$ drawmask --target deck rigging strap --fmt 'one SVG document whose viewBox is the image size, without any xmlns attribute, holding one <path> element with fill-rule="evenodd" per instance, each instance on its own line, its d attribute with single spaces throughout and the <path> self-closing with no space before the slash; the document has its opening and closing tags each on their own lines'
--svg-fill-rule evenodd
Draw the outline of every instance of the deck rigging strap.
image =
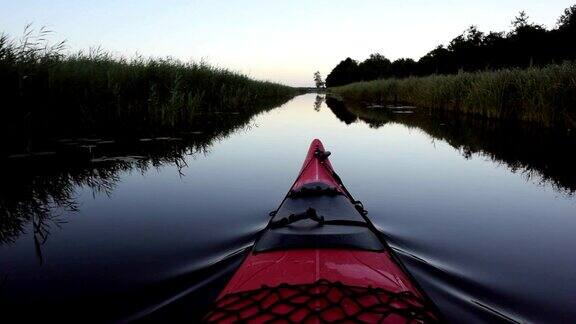
<svg viewBox="0 0 576 324">
<path fill-rule="evenodd" d="M 317 212 L 314 208 L 310 207 L 304 212 L 296 214 L 291 214 L 287 217 L 284 217 L 276 221 L 273 221 L 267 226 L 271 229 L 275 229 L 283 227 L 302 220 L 309 219 L 317 222 L 319 226 L 326 225 L 336 225 L 353 226 L 370 227 L 365 221 L 345 220 L 347 219 L 326 220 L 323 216 L 317 214 Z M 271 215 L 276 215 L 275 213 L 271 213 Z"/>
<path fill-rule="evenodd" d="M 314 208 L 310 207 L 304 212 L 296 214 L 291 214 L 287 217 L 284 217 L 278 220 L 270 222 L 269 227 L 271 229 L 283 227 L 290 224 L 303 220 L 308 219 L 315 221 L 320 225 L 323 225 L 325 221 L 323 216 L 319 216 Z"/>
</svg>

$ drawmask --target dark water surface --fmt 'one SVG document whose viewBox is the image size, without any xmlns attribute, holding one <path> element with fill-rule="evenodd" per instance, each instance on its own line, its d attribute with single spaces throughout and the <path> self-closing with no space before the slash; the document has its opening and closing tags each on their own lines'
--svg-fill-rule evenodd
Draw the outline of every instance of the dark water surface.
<svg viewBox="0 0 576 324">
<path fill-rule="evenodd" d="M 22 322 L 31 319 L 89 322 L 114 322 L 134 319 L 153 320 L 198 319 L 240 262 L 244 252 L 268 221 L 268 212 L 276 208 L 296 176 L 311 139 L 319 137 L 333 154 L 330 160 L 350 191 L 363 202 L 372 220 L 386 234 L 402 260 L 450 321 L 459 322 L 564 322 L 576 320 L 576 181 L 573 137 L 510 125 L 499 125 L 478 120 L 431 116 L 421 113 L 387 112 L 386 108 L 358 109 L 329 100 L 330 108 L 313 94 L 300 96 L 278 108 L 255 116 L 249 124 L 215 134 L 193 134 L 187 139 L 146 139 L 128 146 L 102 141 L 88 148 L 91 160 L 62 160 L 51 155 L 21 158 L 14 157 L 3 167 L 0 202 L 0 322 Z M 91 139 L 71 139 L 79 145 Z"/>
</svg>

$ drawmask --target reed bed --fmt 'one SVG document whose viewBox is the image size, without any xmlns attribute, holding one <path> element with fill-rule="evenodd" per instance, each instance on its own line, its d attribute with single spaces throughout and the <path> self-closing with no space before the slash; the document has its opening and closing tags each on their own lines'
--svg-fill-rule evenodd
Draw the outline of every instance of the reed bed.
<svg viewBox="0 0 576 324">
<path fill-rule="evenodd" d="M 202 122 L 206 115 L 228 113 L 256 113 L 273 104 L 282 103 L 297 93 L 297 89 L 275 83 L 254 80 L 244 75 L 203 63 L 185 62 L 170 58 L 151 58 L 137 57 L 129 59 L 115 56 L 100 49 L 66 55 L 64 43 L 50 44 L 46 39 L 49 32 L 42 30 L 36 32 L 28 28 L 20 40 L 14 40 L 4 34 L 0 35 L 0 86 L 3 102 L 0 111 L 0 126 L 4 133 L 1 139 L 16 139 L 52 136 L 67 136 L 72 133 L 133 134 L 137 136 L 187 128 Z"/>
<path fill-rule="evenodd" d="M 331 88 L 330 91 L 348 100 L 370 103 L 400 103 L 441 110 L 447 110 L 478 115 L 490 118 L 519 120 L 533 122 L 547 127 L 559 125 L 569 127 L 576 127 L 576 63 L 567 62 L 563 64 L 522 69 L 518 68 L 479 72 L 464 72 L 454 75 L 434 75 L 423 77 L 411 77 L 399 79 L 386 79 L 354 83 L 344 86 Z"/>
</svg>

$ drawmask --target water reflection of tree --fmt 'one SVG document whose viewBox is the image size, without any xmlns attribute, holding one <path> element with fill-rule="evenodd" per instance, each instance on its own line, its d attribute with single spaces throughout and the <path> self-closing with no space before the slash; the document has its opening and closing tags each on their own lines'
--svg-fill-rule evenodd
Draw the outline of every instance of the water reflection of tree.
<svg viewBox="0 0 576 324">
<path fill-rule="evenodd" d="M 314 106 L 314 110 L 318 112 L 320 111 L 321 106 L 325 99 L 325 97 L 323 96 L 317 95 L 315 99 Z"/>
<path fill-rule="evenodd" d="M 326 103 L 328 107 L 335 115 L 338 119 L 347 124 L 350 124 L 357 121 L 358 117 L 347 109 L 343 102 L 327 95 L 326 99 Z"/>
<path fill-rule="evenodd" d="M 0 237 L 0 245 L 14 243 L 19 236 L 28 232 L 33 236 L 35 249 L 38 259 L 42 262 L 42 246 L 49 238 L 51 231 L 67 222 L 68 214 L 78 212 L 78 203 L 75 195 L 78 188 L 91 188 L 93 196 L 100 195 L 111 196 L 123 173 L 133 171 L 144 173 L 150 169 L 170 165 L 176 166 L 182 177 L 186 166 L 186 155 L 207 154 L 212 142 L 224 138 L 248 125 L 252 117 L 257 113 L 269 110 L 283 103 L 283 100 L 278 102 L 269 102 L 264 106 L 248 111 L 231 114 L 213 114 L 202 119 L 193 132 L 183 134 L 178 138 L 172 137 L 143 142 L 137 140 L 123 141 L 113 144 L 97 145 L 91 155 L 82 154 L 67 147 L 54 156 L 43 160 L 33 160 L 29 158 L 21 160 L 0 160 Z M 76 149 L 80 150 L 81 142 Z"/>
<path fill-rule="evenodd" d="M 470 158 L 475 154 L 480 154 L 487 157 L 493 161 L 504 164 L 513 172 L 520 172 L 529 180 L 552 184 L 557 191 L 573 195 L 576 191 L 576 175 L 573 171 L 573 167 L 576 163 L 576 156 L 569 153 L 576 145 L 576 136 L 560 133 L 552 129 L 545 129 L 534 127 L 528 124 L 504 122 L 469 116 L 456 115 L 447 113 L 430 115 L 428 111 L 422 111 L 412 114 L 396 114 L 385 108 L 375 109 L 368 109 L 345 104 L 332 98 L 328 98 L 326 102 L 328 106 L 342 122 L 349 123 L 350 117 L 342 113 L 343 109 L 374 128 L 378 128 L 388 123 L 398 123 L 411 127 L 421 129 L 434 139 L 444 141 L 460 151 L 464 157 Z"/>
</svg>

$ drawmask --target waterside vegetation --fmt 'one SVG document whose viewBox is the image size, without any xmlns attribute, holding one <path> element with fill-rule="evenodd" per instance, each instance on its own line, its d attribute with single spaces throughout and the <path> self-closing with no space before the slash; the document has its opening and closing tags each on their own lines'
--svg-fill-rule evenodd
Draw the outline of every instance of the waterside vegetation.
<svg viewBox="0 0 576 324">
<path fill-rule="evenodd" d="M 544 67 L 518 68 L 504 69 L 496 71 L 464 72 L 453 75 L 433 75 L 422 77 L 394 78 L 359 82 L 329 89 L 349 101 L 365 102 L 366 104 L 381 103 L 407 104 L 439 110 L 445 110 L 463 112 L 490 118 L 518 120 L 536 123 L 547 127 L 556 126 L 571 128 L 576 127 L 576 63 L 567 63 L 560 65 L 551 65 Z"/>
<path fill-rule="evenodd" d="M 537 123 L 544 126 L 574 128 L 576 124 L 576 40 L 576 4 L 565 10 L 558 20 L 557 25 L 552 30 L 530 22 L 528 16 L 522 11 L 512 22 L 512 30 L 508 32 L 491 32 L 486 34 L 472 26 L 451 41 L 448 46 L 440 45 L 417 61 L 407 58 L 402 58 L 392 62 L 382 55 L 377 53 L 360 63 L 348 58 L 339 63 L 325 79 L 330 91 L 348 100 L 361 100 L 367 105 L 393 103 L 409 104 L 421 107 L 475 114 L 490 118 L 519 120 Z"/>
<path fill-rule="evenodd" d="M 15 40 L 4 34 L 0 35 L 0 86 L 3 96 L 3 104 L 0 110 L 0 127 L 3 131 L 2 139 L 11 138 L 8 147 L 19 141 L 17 148 L 38 138 L 91 134 L 148 136 L 168 133 L 185 129 L 193 129 L 196 124 L 204 122 L 205 116 L 226 113 L 255 113 L 274 104 L 279 104 L 296 94 L 297 89 L 275 83 L 253 80 L 244 75 L 203 63 L 185 62 L 170 58 L 118 57 L 98 48 L 67 55 L 65 43 L 49 43 L 50 32 L 44 29 L 37 30 L 27 27 L 21 39 Z"/>
</svg>

